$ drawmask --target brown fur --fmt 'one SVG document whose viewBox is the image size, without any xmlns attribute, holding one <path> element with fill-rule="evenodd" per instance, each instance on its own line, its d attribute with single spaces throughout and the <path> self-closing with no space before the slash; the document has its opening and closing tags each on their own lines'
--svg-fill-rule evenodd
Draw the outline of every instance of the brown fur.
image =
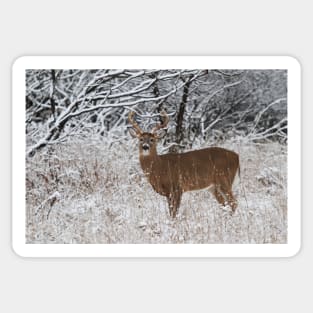
<svg viewBox="0 0 313 313">
<path fill-rule="evenodd" d="M 183 192 L 203 189 L 208 187 L 213 188 L 213 192 L 218 202 L 224 205 L 229 204 L 234 212 L 237 206 L 237 202 L 232 193 L 232 185 L 236 174 L 239 169 L 239 158 L 238 154 L 232 151 L 217 147 L 201 149 L 179 154 L 170 154 L 158 155 L 156 149 L 158 137 L 155 133 L 143 133 L 136 123 L 136 133 L 131 132 L 132 136 L 139 138 L 139 153 L 141 166 L 148 180 L 155 191 L 161 195 L 167 197 L 171 217 L 175 217 L 179 208 Z"/>
</svg>

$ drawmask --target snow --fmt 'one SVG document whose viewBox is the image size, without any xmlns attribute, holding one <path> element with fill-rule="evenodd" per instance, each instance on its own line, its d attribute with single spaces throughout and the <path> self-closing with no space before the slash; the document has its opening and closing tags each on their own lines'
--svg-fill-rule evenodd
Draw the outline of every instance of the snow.
<svg viewBox="0 0 313 313">
<path fill-rule="evenodd" d="M 184 193 L 179 213 L 176 219 L 170 219 L 166 199 L 154 192 L 144 176 L 139 164 L 137 147 L 134 140 L 126 140 L 120 144 L 111 146 L 107 143 L 99 140 L 91 140 L 86 142 L 79 141 L 68 144 L 54 146 L 53 155 L 48 158 L 44 151 L 27 160 L 27 189 L 26 200 L 27 232 L 26 239 L 28 243 L 287 243 L 287 191 L 286 146 L 276 143 L 269 143 L 264 145 L 246 144 L 242 145 L 240 141 L 225 142 L 224 147 L 240 152 L 241 177 L 234 187 L 234 191 L 239 203 L 236 213 L 232 215 L 229 207 L 221 207 L 208 190 Z"/>
</svg>

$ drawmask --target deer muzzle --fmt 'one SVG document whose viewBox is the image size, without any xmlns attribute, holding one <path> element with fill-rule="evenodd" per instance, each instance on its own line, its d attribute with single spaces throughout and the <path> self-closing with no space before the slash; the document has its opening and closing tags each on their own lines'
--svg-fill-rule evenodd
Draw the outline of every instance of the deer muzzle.
<svg viewBox="0 0 313 313">
<path fill-rule="evenodd" d="M 144 143 L 142 146 L 142 149 L 146 151 L 149 150 L 150 146 L 148 144 Z"/>
</svg>

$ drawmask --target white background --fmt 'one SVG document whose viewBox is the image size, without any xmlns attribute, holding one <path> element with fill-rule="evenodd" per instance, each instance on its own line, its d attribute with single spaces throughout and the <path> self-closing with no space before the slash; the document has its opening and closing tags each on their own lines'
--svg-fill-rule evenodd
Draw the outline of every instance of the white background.
<svg viewBox="0 0 313 313">
<path fill-rule="evenodd" d="M 311 32 L 313 28 L 312 9 L 309 1 L 245 1 L 173 1 L 100 1 L 12 1 L 0 3 L 1 67 L 1 113 L 0 117 L 1 157 L 0 264 L 0 312 L 7 312 L 228 312 L 312 312 L 313 246 L 313 213 L 309 203 L 311 194 L 309 180 L 313 167 L 308 165 L 312 159 L 312 140 L 310 140 L 313 99 L 312 85 L 313 63 L 313 48 Z M 159 55 L 289 55 L 297 57 L 302 64 L 303 84 L 303 231 L 302 251 L 295 257 L 290 259 L 221 259 L 199 260 L 144 260 L 48 259 L 20 259 L 11 250 L 10 168 L 11 65 L 15 58 L 22 55 L 57 55 Z"/>
</svg>

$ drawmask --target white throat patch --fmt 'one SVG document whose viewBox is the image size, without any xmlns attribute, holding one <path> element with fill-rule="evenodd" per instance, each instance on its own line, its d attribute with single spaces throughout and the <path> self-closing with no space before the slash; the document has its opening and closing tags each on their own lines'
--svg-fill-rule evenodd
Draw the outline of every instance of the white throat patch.
<svg viewBox="0 0 313 313">
<path fill-rule="evenodd" d="M 147 150 L 142 150 L 142 154 L 143 156 L 147 156 L 150 155 L 150 150 L 149 149 Z"/>
</svg>

